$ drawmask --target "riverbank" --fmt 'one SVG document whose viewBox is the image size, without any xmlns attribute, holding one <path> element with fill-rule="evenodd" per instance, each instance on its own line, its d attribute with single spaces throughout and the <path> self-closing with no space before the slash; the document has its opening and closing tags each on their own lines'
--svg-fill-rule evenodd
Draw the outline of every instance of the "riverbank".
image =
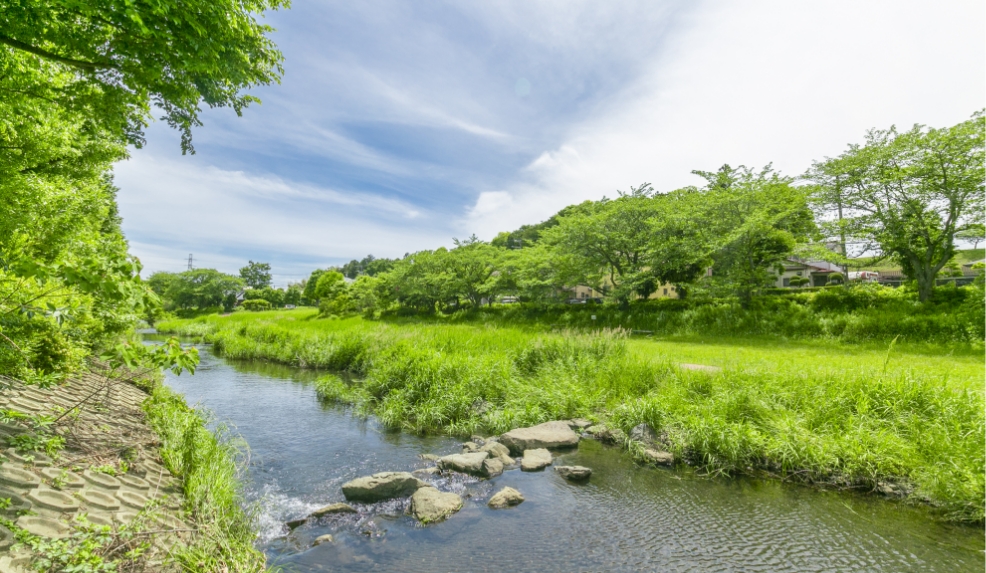
<svg viewBox="0 0 986 573">
<path fill-rule="evenodd" d="M 747 474 L 878 493 L 936 507 L 948 521 L 983 522 L 983 362 L 972 353 L 935 354 L 930 347 L 865 348 L 778 343 L 779 361 L 769 344 L 735 345 L 692 342 L 629 340 L 620 332 L 582 334 L 571 332 L 553 333 L 486 325 L 390 324 L 359 319 L 316 320 L 313 311 L 242 313 L 158 324 L 159 330 L 204 337 L 229 358 L 258 359 L 356 374 L 357 382 L 343 383 L 330 377 L 322 381 L 323 397 L 354 403 L 359 410 L 376 415 L 386 426 L 417 432 L 438 431 L 454 435 L 497 433 L 554 419 L 584 417 L 628 431 L 642 422 L 653 426 L 676 459 L 710 473 Z M 686 359 L 719 354 L 722 367 L 694 369 Z"/>
<path fill-rule="evenodd" d="M 3 519 L 0 523 L 0 570 L 5 571 L 181 571 L 263 571 L 265 558 L 252 546 L 255 536 L 241 505 L 236 474 L 235 445 L 221 433 L 209 432 L 202 416 L 157 381 L 159 374 L 125 377 L 96 367 L 89 372 L 69 379 L 64 384 L 46 389 L 4 377 L 0 405 L 3 421 L 0 432 L 5 448 L 0 480 Z"/>
</svg>

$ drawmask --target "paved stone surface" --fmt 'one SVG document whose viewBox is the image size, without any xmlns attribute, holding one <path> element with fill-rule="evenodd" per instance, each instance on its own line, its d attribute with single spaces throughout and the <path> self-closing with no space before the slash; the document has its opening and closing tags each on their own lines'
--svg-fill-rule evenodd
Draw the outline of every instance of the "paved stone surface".
<svg viewBox="0 0 986 573">
<path fill-rule="evenodd" d="M 143 529 L 169 531 L 151 536 L 152 545 L 144 571 L 159 572 L 177 570 L 167 555 L 168 550 L 187 536 L 188 520 L 181 512 L 183 502 L 179 482 L 164 468 L 158 455 L 159 439 L 150 429 L 140 406 L 148 395 L 128 383 L 117 383 L 90 372 L 52 389 L 26 387 L 18 381 L 0 375 L 0 407 L 32 414 L 45 414 L 56 418 L 72 408 L 72 415 L 62 417 L 53 428 L 65 438 L 65 448 L 53 459 L 41 453 L 20 451 L 11 448 L 10 437 L 31 432 L 28 428 L 15 424 L 0 424 L 0 457 L 0 499 L 9 499 L 10 503 L 0 514 L 34 535 L 51 538 L 62 538 L 71 534 L 75 519 L 85 516 L 92 524 L 119 527 L 139 519 L 148 524 Z M 20 544 L 7 544 L 6 530 L 0 527 L 0 573 L 22 573 L 28 571 L 31 556 Z M 122 468 L 121 459 L 126 459 L 127 473 L 114 476 L 94 468 Z M 157 502 L 153 513 L 141 514 L 153 501 Z"/>
</svg>

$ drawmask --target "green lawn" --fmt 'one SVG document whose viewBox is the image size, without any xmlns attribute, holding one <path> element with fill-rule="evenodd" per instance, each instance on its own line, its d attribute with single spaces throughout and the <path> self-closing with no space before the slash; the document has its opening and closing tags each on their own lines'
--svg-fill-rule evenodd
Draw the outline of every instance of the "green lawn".
<svg viewBox="0 0 986 573">
<path fill-rule="evenodd" d="M 439 431 L 462 436 L 474 432 L 499 432 L 552 419 L 586 417 L 628 430 L 639 423 L 648 423 L 664 436 L 667 448 L 681 460 L 713 473 L 750 473 L 867 490 L 891 484 L 912 500 L 935 504 L 949 520 L 982 522 L 984 500 L 984 359 L 981 349 L 959 345 L 869 343 L 848 345 L 830 339 L 788 340 L 777 338 L 627 338 L 624 332 L 583 332 L 547 329 L 542 325 L 517 326 L 489 320 L 446 323 L 441 318 L 368 321 L 361 318 L 318 319 L 313 309 L 204 317 L 159 324 L 160 330 L 207 337 L 221 354 L 234 359 L 262 359 L 311 368 L 356 373 L 356 382 L 345 383 L 329 373 L 318 384 L 322 398 L 354 403 L 358 411 L 377 416 L 385 425 L 410 431 Z M 722 367 L 718 372 L 689 371 L 678 367 L 683 363 Z"/>
</svg>

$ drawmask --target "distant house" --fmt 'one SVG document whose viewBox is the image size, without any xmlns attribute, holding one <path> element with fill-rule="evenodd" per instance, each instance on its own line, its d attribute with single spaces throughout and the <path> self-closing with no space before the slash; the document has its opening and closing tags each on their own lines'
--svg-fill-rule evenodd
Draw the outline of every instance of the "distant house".
<svg viewBox="0 0 986 573">
<path fill-rule="evenodd" d="M 791 280 L 796 277 L 809 280 L 808 286 L 824 286 L 828 284 L 829 276 L 834 273 L 842 273 L 842 269 L 836 264 L 823 261 L 802 261 L 791 258 L 783 261 L 783 271 L 779 273 L 775 272 L 776 277 L 775 286 L 779 288 L 791 287 Z"/>
<path fill-rule="evenodd" d="M 564 290 L 569 293 L 569 302 L 583 302 L 592 299 L 602 299 L 603 295 L 604 294 L 589 286 L 583 285 L 578 285 Z"/>
<path fill-rule="evenodd" d="M 648 300 L 661 299 L 675 299 L 680 298 L 676 288 L 673 284 L 665 283 L 659 286 L 655 291 L 648 296 Z"/>
</svg>

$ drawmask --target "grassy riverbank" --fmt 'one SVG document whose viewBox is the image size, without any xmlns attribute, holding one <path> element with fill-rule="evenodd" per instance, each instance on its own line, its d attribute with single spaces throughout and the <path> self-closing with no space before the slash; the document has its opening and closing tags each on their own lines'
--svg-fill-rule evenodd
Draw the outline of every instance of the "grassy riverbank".
<svg viewBox="0 0 986 573">
<path fill-rule="evenodd" d="M 351 402 L 391 426 L 413 431 L 496 432 L 547 420 L 579 416 L 605 420 L 626 430 L 645 421 L 665 435 L 677 457 L 711 472 L 764 474 L 811 482 L 866 489 L 893 487 L 899 494 L 935 505 L 952 521 L 982 522 L 984 516 L 983 361 L 981 352 L 968 347 L 908 344 L 846 345 L 833 341 L 792 342 L 779 339 L 638 339 L 614 331 L 590 334 L 487 322 L 447 324 L 435 320 L 392 323 L 359 319 L 319 320 L 311 310 L 265 313 L 240 313 L 159 324 L 159 329 L 190 335 L 204 335 L 227 358 L 270 360 L 305 367 L 348 371 L 357 374 L 361 381 L 346 385 L 329 375 L 320 385 L 324 397 Z M 680 368 L 681 362 L 720 366 L 720 372 L 692 371 Z"/>
<path fill-rule="evenodd" d="M 222 426 L 211 432 L 206 426 L 206 420 L 201 413 L 188 406 L 182 397 L 163 386 L 157 385 L 143 406 L 149 423 L 161 439 L 161 454 L 168 469 L 181 480 L 187 508 L 196 517 L 197 532 L 192 542 L 176 551 L 174 556 L 184 571 L 194 572 L 205 571 L 258 572 L 265 570 L 265 556 L 253 546 L 256 535 L 247 512 L 243 509 L 237 461 L 241 453 L 239 445 Z"/>
</svg>

